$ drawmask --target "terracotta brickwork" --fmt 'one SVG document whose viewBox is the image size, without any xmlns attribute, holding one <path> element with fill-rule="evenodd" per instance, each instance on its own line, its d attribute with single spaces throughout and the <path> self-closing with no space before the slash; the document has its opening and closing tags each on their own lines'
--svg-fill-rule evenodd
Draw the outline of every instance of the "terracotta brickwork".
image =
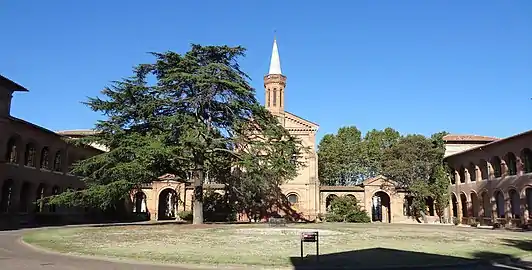
<svg viewBox="0 0 532 270">
<path fill-rule="evenodd" d="M 531 218 L 532 194 L 532 130 L 517 135 L 491 142 L 482 146 L 448 156 L 446 160 L 452 172 L 450 192 L 451 200 L 451 206 L 449 210 L 449 215 L 464 223 L 474 221 L 489 224 L 496 222 L 510 226 L 518 226 L 525 223 L 529 223 Z"/>
<path fill-rule="evenodd" d="M 0 115 L 0 180 L 1 191 L 0 196 L 0 226 L 13 225 L 20 223 L 33 223 L 36 214 L 55 216 L 59 215 L 68 219 L 75 219 L 79 209 L 68 209 L 57 207 L 46 207 L 35 204 L 36 200 L 43 197 L 59 193 L 67 189 L 80 189 L 84 187 L 82 182 L 75 176 L 69 174 L 69 166 L 76 161 L 101 153 L 102 152 L 91 147 L 77 147 L 66 143 L 65 137 L 39 126 L 11 116 L 10 111 L 11 98 L 14 91 L 28 91 L 17 84 L 10 82 L 7 78 L 0 76 L 0 92 L 5 98 L 0 100 L 0 107 L 4 109 Z"/>
</svg>

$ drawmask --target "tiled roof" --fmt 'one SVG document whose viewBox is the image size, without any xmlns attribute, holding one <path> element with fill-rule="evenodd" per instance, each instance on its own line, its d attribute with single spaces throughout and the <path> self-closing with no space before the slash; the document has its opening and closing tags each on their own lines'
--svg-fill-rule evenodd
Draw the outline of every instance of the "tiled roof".
<svg viewBox="0 0 532 270">
<path fill-rule="evenodd" d="M 443 137 L 444 142 L 445 141 L 481 141 L 490 142 L 494 141 L 499 140 L 499 138 L 487 136 L 474 135 L 470 135 L 464 134 L 465 135 L 453 134 L 449 134 Z"/>
<path fill-rule="evenodd" d="M 69 130 L 57 131 L 58 134 L 66 136 L 84 136 L 93 135 L 97 133 L 97 131 L 86 129 L 82 129 L 78 130 Z"/>
</svg>

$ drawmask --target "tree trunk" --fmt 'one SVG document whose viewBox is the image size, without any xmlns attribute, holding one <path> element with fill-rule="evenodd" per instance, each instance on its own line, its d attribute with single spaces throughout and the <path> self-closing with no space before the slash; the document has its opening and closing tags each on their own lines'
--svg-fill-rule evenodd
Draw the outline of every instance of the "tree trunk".
<svg viewBox="0 0 532 270">
<path fill-rule="evenodd" d="M 193 224 L 203 224 L 204 219 L 203 218 L 203 187 L 204 177 L 203 166 L 200 166 L 196 172 L 196 176 L 194 179 L 194 191 L 193 214 Z"/>
</svg>

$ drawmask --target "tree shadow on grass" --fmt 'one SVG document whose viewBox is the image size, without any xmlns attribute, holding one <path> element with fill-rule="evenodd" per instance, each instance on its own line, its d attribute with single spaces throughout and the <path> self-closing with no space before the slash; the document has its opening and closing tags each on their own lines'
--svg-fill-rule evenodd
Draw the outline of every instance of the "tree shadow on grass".
<svg viewBox="0 0 532 270">
<path fill-rule="evenodd" d="M 291 257 L 290 259 L 295 270 L 320 269 L 414 269 L 418 268 L 433 269 L 508 269 L 508 266 L 519 267 L 514 269 L 532 269 L 524 262 L 519 261 L 518 259 L 507 255 L 489 252 L 481 252 L 473 254 L 473 258 L 471 259 L 442 255 L 392 249 L 384 248 L 373 248 L 327 254 L 320 255 L 318 259 L 315 255 L 306 256 L 302 258 L 298 257 Z M 493 263 L 492 260 L 506 260 L 500 263 Z"/>
</svg>

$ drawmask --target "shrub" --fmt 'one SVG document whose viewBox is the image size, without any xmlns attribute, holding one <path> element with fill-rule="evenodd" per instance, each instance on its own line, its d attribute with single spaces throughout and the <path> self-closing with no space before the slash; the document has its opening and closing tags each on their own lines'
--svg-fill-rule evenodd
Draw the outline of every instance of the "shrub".
<svg viewBox="0 0 532 270">
<path fill-rule="evenodd" d="M 192 221 L 193 219 L 193 213 L 190 211 L 181 211 L 183 212 L 179 212 L 178 215 L 182 220 L 187 221 Z"/>
<path fill-rule="evenodd" d="M 353 197 L 349 196 L 343 196 L 334 199 L 331 203 L 330 211 L 326 215 L 326 221 L 331 222 L 341 222 L 362 223 L 366 223 L 370 222 L 370 218 L 366 211 L 362 210 L 358 204 L 357 200 Z"/>
<path fill-rule="evenodd" d="M 236 221 L 237 217 L 236 211 L 233 206 L 229 203 L 228 199 L 224 196 L 211 190 L 207 190 L 204 195 L 203 202 L 203 210 L 204 220 L 207 222 L 227 222 Z"/>
</svg>

